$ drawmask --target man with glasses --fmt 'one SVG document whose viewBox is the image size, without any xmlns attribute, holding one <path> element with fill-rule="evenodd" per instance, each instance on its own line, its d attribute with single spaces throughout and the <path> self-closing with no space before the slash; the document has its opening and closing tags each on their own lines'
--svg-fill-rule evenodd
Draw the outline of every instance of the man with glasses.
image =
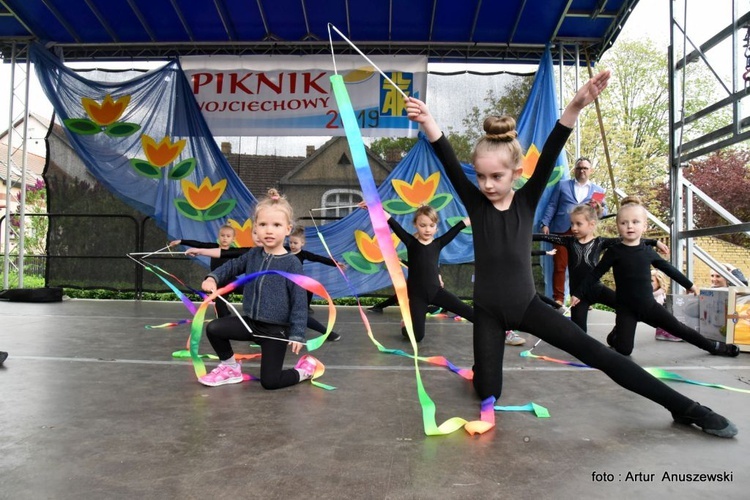
<svg viewBox="0 0 750 500">
<path fill-rule="evenodd" d="M 592 171 L 591 160 L 586 157 L 580 157 L 574 163 L 574 179 L 560 181 L 555 187 L 540 222 L 542 233 L 568 235 L 572 234 L 569 214 L 573 207 L 580 204 L 590 204 L 595 208 L 599 217 L 606 215 L 607 211 L 604 201 L 605 190 L 589 180 Z M 563 304 L 565 297 L 565 282 L 568 259 L 566 247 L 556 245 L 557 252 L 553 258 L 554 265 L 553 276 L 553 297 L 556 302 Z"/>
</svg>

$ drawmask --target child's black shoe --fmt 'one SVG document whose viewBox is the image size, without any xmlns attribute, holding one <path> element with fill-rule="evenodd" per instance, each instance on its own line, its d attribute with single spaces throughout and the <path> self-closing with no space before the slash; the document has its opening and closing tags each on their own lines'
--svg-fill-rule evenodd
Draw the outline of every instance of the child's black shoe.
<svg viewBox="0 0 750 500">
<path fill-rule="evenodd" d="M 709 408 L 703 406 L 694 401 L 687 410 L 679 415 L 673 412 L 672 415 L 675 422 L 686 425 L 690 425 L 694 424 L 701 428 L 704 432 L 720 437 L 729 438 L 733 437 L 738 433 L 738 429 L 734 424 L 724 417 L 714 412 Z"/>
<path fill-rule="evenodd" d="M 710 354 L 714 355 L 730 357 L 736 357 L 739 355 L 740 351 L 739 347 L 733 344 L 728 344 L 719 341 L 715 341 L 713 348 L 709 350 Z"/>
</svg>

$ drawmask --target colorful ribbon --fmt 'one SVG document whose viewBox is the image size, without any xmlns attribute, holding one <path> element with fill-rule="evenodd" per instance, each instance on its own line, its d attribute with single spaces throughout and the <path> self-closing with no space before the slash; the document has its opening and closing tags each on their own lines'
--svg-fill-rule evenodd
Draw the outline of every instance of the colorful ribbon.
<svg viewBox="0 0 750 500">
<path fill-rule="evenodd" d="M 530 402 L 525 405 L 519 406 L 494 406 L 494 411 L 500 411 L 513 412 L 524 411 L 533 412 L 537 418 L 549 418 L 550 414 L 547 408 L 532 402 Z"/>
<path fill-rule="evenodd" d="M 408 336 L 414 352 L 414 362 L 418 396 L 422 410 L 424 431 L 428 435 L 443 435 L 451 433 L 463 427 L 470 433 L 483 433 L 494 426 L 494 414 L 491 423 L 483 419 L 478 423 L 471 423 L 459 417 L 453 417 L 438 426 L 435 419 L 436 407 L 426 391 L 421 378 L 418 362 L 418 349 L 414 336 L 409 307 L 409 300 L 406 291 L 406 281 L 395 249 L 391 242 L 390 232 L 377 189 L 367 158 L 366 152 L 353 107 L 346 89 L 342 76 L 336 74 L 330 77 L 331 85 L 349 145 L 353 163 L 362 191 L 376 238 L 397 296 L 401 313 Z"/>
<path fill-rule="evenodd" d="M 533 354 L 531 350 L 521 351 L 520 356 L 523 357 L 528 357 L 552 362 L 571 366 L 583 368 L 592 368 L 585 364 L 568 361 L 558 359 L 546 356 L 541 356 Z"/>
<path fill-rule="evenodd" d="M 723 389 L 737 392 L 750 393 L 750 390 L 736 388 L 720 384 L 709 383 L 692 380 L 672 372 L 667 371 L 661 368 L 655 367 L 644 367 L 644 370 L 653 376 L 659 379 L 686 383 L 705 387 Z M 540 356 L 532 354 L 530 350 L 519 353 L 521 357 L 528 357 L 557 363 L 582 368 L 592 368 L 585 364 L 566 361 L 546 356 Z"/>
<path fill-rule="evenodd" d="M 663 369 L 654 367 L 644 368 L 644 369 L 655 377 L 660 379 L 681 382 L 706 387 L 722 389 L 727 390 L 744 393 L 750 393 L 750 390 L 736 388 L 720 384 L 708 383 L 701 382 L 685 378 L 675 373 L 669 372 Z"/>
<path fill-rule="evenodd" d="M 205 365 L 198 352 L 202 334 L 206 311 L 210 303 L 220 295 L 225 295 L 259 276 L 270 274 L 276 274 L 284 277 L 304 289 L 319 295 L 328 301 L 329 313 L 329 318 L 326 332 L 321 336 L 306 342 L 307 351 L 313 351 L 323 344 L 333 328 L 336 316 L 336 310 L 332 300 L 326 289 L 317 281 L 309 277 L 276 270 L 267 270 L 244 275 L 225 286 L 216 290 L 207 297 L 196 310 L 191 327 L 191 332 L 188 342 L 188 349 L 190 353 L 196 378 L 200 378 L 206 374 Z M 311 384 L 330 391 L 335 388 L 313 380 L 323 372 L 311 378 Z M 316 360 L 323 369 L 324 365 Z"/>
</svg>

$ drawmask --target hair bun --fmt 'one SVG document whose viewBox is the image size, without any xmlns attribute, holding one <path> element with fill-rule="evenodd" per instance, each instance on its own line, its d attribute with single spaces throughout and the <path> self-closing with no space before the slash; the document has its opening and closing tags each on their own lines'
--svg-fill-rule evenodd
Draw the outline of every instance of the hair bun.
<svg viewBox="0 0 750 500">
<path fill-rule="evenodd" d="M 491 116 L 486 118 L 483 124 L 483 128 L 485 132 L 485 137 L 489 140 L 508 142 L 512 141 L 517 138 L 518 134 L 516 128 L 516 122 L 512 117 L 505 115 L 507 116 Z"/>
</svg>

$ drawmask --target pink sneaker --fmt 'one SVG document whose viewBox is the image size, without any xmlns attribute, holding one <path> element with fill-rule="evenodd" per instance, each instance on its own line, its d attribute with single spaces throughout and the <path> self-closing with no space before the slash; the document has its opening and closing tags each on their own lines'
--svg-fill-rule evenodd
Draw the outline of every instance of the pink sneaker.
<svg viewBox="0 0 750 500">
<path fill-rule="evenodd" d="M 682 339 L 671 334 L 661 328 L 657 328 L 655 332 L 655 340 L 667 341 L 676 342 L 682 342 Z"/>
<path fill-rule="evenodd" d="M 309 355 L 303 355 L 296 364 L 294 368 L 300 372 L 300 382 L 312 378 L 314 374 L 317 367 L 317 360 Z"/>
<path fill-rule="evenodd" d="M 220 364 L 209 373 L 199 378 L 199 382 L 204 385 L 213 387 L 222 385 L 240 383 L 243 381 L 243 376 L 241 371 L 241 367 L 238 362 L 237 368 L 233 368 L 225 364 Z"/>
</svg>

